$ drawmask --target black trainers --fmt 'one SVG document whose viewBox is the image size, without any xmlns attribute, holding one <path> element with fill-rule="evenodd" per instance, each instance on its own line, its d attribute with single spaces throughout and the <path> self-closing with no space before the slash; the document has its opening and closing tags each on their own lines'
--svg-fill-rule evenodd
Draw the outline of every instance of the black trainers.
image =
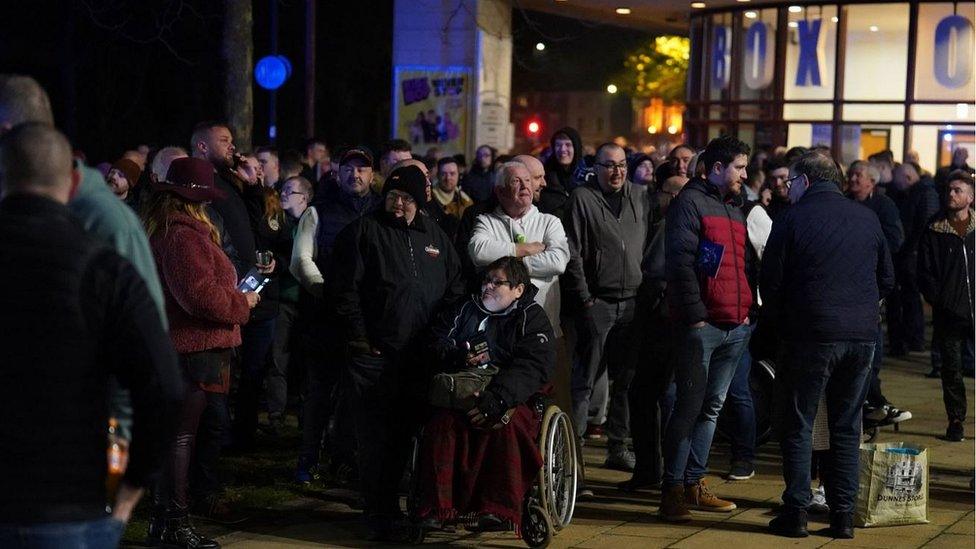
<svg viewBox="0 0 976 549">
<path fill-rule="evenodd" d="M 964 435 L 964 426 L 961 420 L 956 419 L 954 420 L 950 420 L 946 431 L 945 440 L 953 442 L 961 442 L 965 440 Z"/>
<path fill-rule="evenodd" d="M 161 541 L 168 546 L 173 546 L 188 549 L 215 549 L 220 547 L 220 544 L 214 540 L 206 537 L 196 530 L 192 524 L 186 516 L 168 519 L 164 531 L 162 532 Z"/>
<path fill-rule="evenodd" d="M 847 513 L 841 514 L 836 514 L 832 513 L 830 517 L 830 525 L 823 533 L 835 539 L 854 539 L 853 515 Z"/>
<path fill-rule="evenodd" d="M 810 536 L 807 527 L 807 513 L 804 509 L 792 512 L 786 512 L 769 521 L 769 528 L 772 533 L 780 536 L 794 538 L 804 538 Z"/>
<path fill-rule="evenodd" d="M 734 461 L 726 477 L 728 480 L 737 481 L 743 481 L 752 478 L 755 474 L 754 466 L 750 462 L 744 461 Z"/>
<path fill-rule="evenodd" d="M 941 378 L 941 370 L 937 368 L 933 368 L 931 371 L 926 374 L 925 375 L 926 378 L 934 379 Z"/>
</svg>

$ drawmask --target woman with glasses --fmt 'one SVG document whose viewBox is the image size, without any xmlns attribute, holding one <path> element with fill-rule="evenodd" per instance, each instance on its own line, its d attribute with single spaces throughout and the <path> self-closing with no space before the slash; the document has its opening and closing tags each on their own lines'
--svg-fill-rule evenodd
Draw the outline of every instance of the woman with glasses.
<svg viewBox="0 0 976 549">
<path fill-rule="evenodd" d="M 547 390 L 556 359 L 552 327 L 543 309 L 534 299 L 537 289 L 531 283 L 528 271 L 520 259 L 505 256 L 488 265 L 480 292 L 460 303 L 435 326 L 433 350 L 436 367 L 444 373 L 474 368 L 494 373 L 485 388 L 453 409 L 437 408 L 425 427 L 418 472 L 420 491 L 418 518 L 424 519 L 426 528 L 438 528 L 462 515 L 476 513 L 480 530 L 496 530 L 513 524 L 519 532 L 524 497 L 534 481 L 543 461 L 535 440 L 542 420 L 536 409 L 528 404 L 532 396 Z"/>
</svg>

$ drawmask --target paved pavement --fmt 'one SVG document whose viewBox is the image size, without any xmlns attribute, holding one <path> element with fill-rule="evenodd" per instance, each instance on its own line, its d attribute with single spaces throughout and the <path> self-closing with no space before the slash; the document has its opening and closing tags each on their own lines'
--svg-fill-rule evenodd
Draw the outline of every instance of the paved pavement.
<svg viewBox="0 0 976 549">
<path fill-rule="evenodd" d="M 829 546 L 892 548 L 928 547 L 935 548 L 974 548 L 974 496 L 968 485 L 974 473 L 973 380 L 966 378 L 969 399 L 968 441 L 953 444 L 940 439 L 946 427 L 939 380 L 926 379 L 923 374 L 929 369 L 927 356 L 915 354 L 904 360 L 887 360 L 882 376 L 885 395 L 900 408 L 911 410 L 915 418 L 903 424 L 899 433 L 887 428 L 879 434 L 877 442 L 902 441 L 925 445 L 929 451 L 930 490 L 929 497 L 929 524 L 865 529 L 857 529 L 855 540 L 835 540 L 815 534 L 799 541 L 768 535 L 765 528 L 779 502 L 783 485 L 780 475 L 780 458 L 775 443 L 760 447 L 756 477 L 745 482 L 728 482 L 719 478 L 729 461 L 723 444 L 717 444 L 712 455 L 709 484 L 719 496 L 735 501 L 740 508 L 729 514 L 695 513 L 693 522 L 681 525 L 662 523 L 656 517 L 660 493 L 653 491 L 630 495 L 617 491 L 613 485 L 630 475 L 603 469 L 603 448 L 589 446 L 585 451 L 589 480 L 596 497 L 579 503 L 572 524 L 555 536 L 551 547 L 605 548 L 614 549 L 671 547 L 682 548 L 710 548 L 814 547 Z M 357 512 L 340 502 L 306 498 L 267 511 L 271 521 L 233 531 L 204 526 L 204 530 L 217 536 L 224 547 L 236 549 L 302 547 L 366 547 Z M 525 547 L 511 534 L 474 535 L 459 533 L 430 535 L 425 546 Z M 827 525 L 811 517 L 811 533 Z"/>
</svg>

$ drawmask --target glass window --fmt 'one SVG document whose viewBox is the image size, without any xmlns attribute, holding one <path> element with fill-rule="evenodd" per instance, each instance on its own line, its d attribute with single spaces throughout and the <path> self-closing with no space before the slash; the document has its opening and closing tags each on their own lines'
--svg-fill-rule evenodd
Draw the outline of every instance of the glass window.
<svg viewBox="0 0 976 549">
<path fill-rule="evenodd" d="M 910 130 L 910 150 L 917 152 L 920 166 L 924 169 L 934 173 L 939 167 L 948 165 L 951 159 L 952 150 L 958 147 L 968 148 L 970 155 L 970 159 L 976 157 L 976 127 L 970 125 L 966 126 L 942 125 L 913 125 Z"/>
<path fill-rule="evenodd" d="M 731 71 L 733 40 L 732 17 L 731 12 L 712 15 L 707 56 L 709 60 L 709 99 L 714 100 L 722 99 L 728 92 L 731 76 Z"/>
<path fill-rule="evenodd" d="M 905 109 L 903 104 L 844 104 L 842 115 L 843 120 L 858 121 L 871 121 L 900 122 L 904 120 L 904 115 Z"/>
<path fill-rule="evenodd" d="M 803 7 L 797 12 L 788 12 L 789 22 L 784 93 L 785 99 L 833 99 L 834 93 L 835 60 L 837 33 L 837 7 L 831 5 Z"/>
<path fill-rule="evenodd" d="M 830 103 L 786 103 L 783 107 L 783 116 L 784 120 L 821 120 L 828 121 L 832 120 L 833 114 L 833 105 Z"/>
<path fill-rule="evenodd" d="M 974 75 L 974 51 L 973 10 L 964 3 L 956 15 L 952 3 L 921 3 L 919 7 L 916 61 L 915 98 L 923 100 L 948 100 L 971 101 L 976 95 L 976 79 Z"/>
<path fill-rule="evenodd" d="M 908 50 L 907 41 L 909 22 L 909 3 L 886 3 L 882 4 L 858 4 L 844 7 L 846 22 L 844 73 L 844 100 L 905 100 Z"/>
<path fill-rule="evenodd" d="M 872 154 L 886 150 L 891 150 L 896 161 L 901 162 L 904 142 L 904 128 L 900 125 L 868 124 L 862 125 L 849 124 L 840 126 L 841 138 L 841 147 L 840 156 L 842 164 L 847 165 L 858 159 L 865 159 Z"/>
<path fill-rule="evenodd" d="M 741 19 L 742 25 L 737 56 L 742 59 L 741 81 L 739 87 L 739 99 L 747 100 L 758 99 L 773 99 L 775 90 L 773 83 L 774 77 L 776 46 L 776 29 L 777 11 L 773 9 L 745 11 Z"/>
<path fill-rule="evenodd" d="M 976 104 L 971 103 L 939 104 L 916 104 L 911 107 L 911 119 L 920 121 L 935 122 L 972 123 L 976 122 Z"/>
</svg>

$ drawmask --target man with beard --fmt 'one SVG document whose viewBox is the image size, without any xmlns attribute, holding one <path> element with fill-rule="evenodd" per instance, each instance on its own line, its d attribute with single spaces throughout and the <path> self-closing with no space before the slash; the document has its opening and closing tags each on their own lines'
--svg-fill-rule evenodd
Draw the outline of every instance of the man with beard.
<svg viewBox="0 0 976 549">
<path fill-rule="evenodd" d="M 400 538 L 402 519 L 397 489 L 406 459 L 409 439 L 418 426 L 426 397 L 426 386 L 422 364 L 417 363 L 426 342 L 421 336 L 435 314 L 461 297 L 464 289 L 460 276 L 460 265 L 450 239 L 429 217 L 419 213 L 427 198 L 427 178 L 417 166 L 408 165 L 392 171 L 384 186 L 384 208 L 353 222 L 339 233 L 327 284 L 339 325 L 343 328 L 347 348 L 349 389 L 355 416 L 360 475 L 365 503 L 364 512 L 370 541 L 396 541 Z"/>
<path fill-rule="evenodd" d="M 765 185 L 771 190 L 771 197 L 769 205 L 766 208 L 770 218 L 774 220 L 783 212 L 789 208 L 790 204 L 788 196 L 788 189 L 786 183 L 789 176 L 789 166 L 781 159 L 775 158 L 768 161 L 766 165 L 766 180 Z"/>
</svg>

